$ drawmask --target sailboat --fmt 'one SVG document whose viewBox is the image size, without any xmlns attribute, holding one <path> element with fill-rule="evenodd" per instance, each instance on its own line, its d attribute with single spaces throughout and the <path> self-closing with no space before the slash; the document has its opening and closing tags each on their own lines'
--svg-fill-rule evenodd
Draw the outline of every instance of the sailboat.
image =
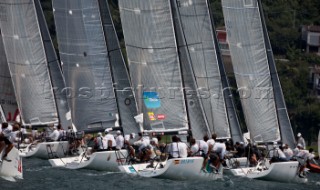
<svg viewBox="0 0 320 190">
<path fill-rule="evenodd" d="M 5 18 L 0 20 L 0 25 L 2 29 L 3 42 L 12 79 L 15 93 L 23 125 L 42 126 L 42 127 L 51 124 L 56 124 L 60 122 L 66 124 L 68 119 L 61 114 L 67 112 L 67 106 L 63 100 L 63 94 L 59 98 L 59 103 L 56 102 L 56 94 L 53 90 L 54 87 L 60 87 L 62 81 L 56 81 L 59 76 L 59 67 L 55 57 L 55 53 L 53 49 L 40 4 L 39 0 L 33 1 L 23 0 L 25 1 L 6 0 L 2 7 L 2 17 Z M 68 146 L 68 142 L 64 141 L 60 142 L 51 142 L 39 143 L 34 147 L 31 145 L 24 149 L 19 150 L 22 157 L 32 157 L 49 158 L 48 150 L 56 156 L 64 156 Z"/>
<path fill-rule="evenodd" d="M 239 0 L 222 0 L 223 11 L 232 61 L 235 75 L 238 87 L 242 92 L 240 93 L 242 106 L 247 126 L 251 137 L 251 141 L 257 143 L 280 142 L 285 143 L 293 148 L 295 143 L 294 136 L 288 116 L 278 76 L 276 70 L 275 63 L 262 11 L 261 2 L 258 0 L 251 0 L 247 1 Z M 233 169 L 235 175 L 258 179 L 287 182 L 296 180 L 298 171 L 299 163 L 296 161 L 280 162 L 269 164 L 269 160 L 264 160 L 259 162 L 257 167 L 249 168 Z"/>
<path fill-rule="evenodd" d="M 186 113 L 189 124 L 190 134 L 197 139 L 201 139 L 206 135 L 217 134 L 220 139 L 232 139 L 236 141 L 242 141 L 242 136 L 232 100 L 228 82 L 221 59 L 207 1 L 203 0 L 199 1 L 151 1 L 147 3 L 143 1 L 136 2 L 121 0 L 119 4 L 130 68 L 135 74 L 131 74 L 133 84 L 142 85 L 146 88 L 153 85 L 159 88 L 170 88 L 174 83 L 166 75 L 181 74 L 180 84 L 185 88 L 183 96 L 186 105 L 182 104 L 182 110 L 186 109 Z M 214 180 L 222 177 L 222 166 L 219 173 L 203 174 L 200 170 L 204 158 L 189 157 L 189 158 L 170 159 L 160 164 L 155 168 L 147 168 L 148 164 L 139 164 L 120 166 L 122 171 L 146 177 L 155 177 L 175 179 L 182 179 L 197 178 Z M 144 118 L 143 128 L 149 132 L 151 127 L 151 132 L 168 131 L 166 121 L 158 118 L 157 116 L 178 108 L 166 103 L 170 101 L 154 88 L 154 95 L 162 98 L 157 98 L 158 106 L 151 106 L 144 102 L 140 103 L 139 111 L 148 116 Z M 161 130 L 151 126 L 162 124 Z M 144 95 L 146 91 L 141 91 L 135 96 Z M 176 112 L 164 115 L 175 116 Z M 168 68 L 162 73 L 163 67 Z M 181 131 L 178 127 L 175 131 Z M 147 96 L 142 96 L 147 100 Z"/>
<path fill-rule="evenodd" d="M 318 163 L 313 159 L 309 160 L 307 162 L 307 168 L 312 172 L 316 173 L 320 173 L 320 167 L 319 163 Z M 319 129 L 318 142 L 318 154 L 319 156 L 320 146 L 320 131 Z"/>
<path fill-rule="evenodd" d="M 139 129 L 133 117 L 137 115 L 136 105 L 127 70 L 122 54 L 111 16 L 108 3 L 104 0 L 88 0 L 84 1 L 60 0 L 53 0 L 53 7 L 61 61 L 63 64 L 63 69 L 67 84 L 74 89 L 79 89 L 82 87 L 89 87 L 90 90 L 102 91 L 89 98 L 83 98 L 71 97 L 71 111 L 73 120 L 78 131 L 83 131 L 89 133 L 103 131 L 108 128 L 122 130 L 124 134 L 138 133 Z M 89 169 L 109 171 L 119 171 L 118 165 L 125 162 L 128 154 L 127 150 L 107 151 L 96 152 L 89 154 L 86 152 L 76 157 L 48 160 L 53 167 L 64 167 L 70 169 L 79 169 L 84 168 Z"/>
<path fill-rule="evenodd" d="M 184 79 L 184 87 L 187 88 L 187 84 L 194 85 L 191 89 L 198 93 L 199 102 L 188 107 L 189 117 L 193 137 L 197 139 L 202 139 L 204 135 L 211 136 L 212 132 L 216 134 L 218 139 L 231 139 L 235 142 L 242 142 L 243 139 L 238 118 L 236 113 L 232 95 L 228 79 L 224 67 L 216 34 L 209 2 L 205 0 L 195 1 L 190 1 L 184 0 L 172 2 L 173 14 L 180 57 Z M 226 160 L 227 165 L 236 162 L 242 164 L 246 163 L 247 158 L 230 158 Z M 198 126 L 202 124 L 206 126 L 204 132 L 199 136 L 199 132 L 204 131 Z M 187 95 L 187 101 L 197 101 L 194 97 L 190 100 Z M 196 109 L 198 104 L 203 109 Z M 200 122 L 201 115 L 205 120 Z M 206 97 L 206 92 L 211 95 Z M 200 113 L 200 116 L 194 113 Z"/>
<path fill-rule="evenodd" d="M 4 49 L 3 42 L 1 34 L 1 28 L 0 31 L 0 84 L 1 88 L 0 89 L 0 95 L 1 103 L 0 107 L 1 115 L 1 123 L 15 120 L 12 114 L 16 112 L 17 106 L 14 94 L 11 78 L 7 62 L 6 55 Z M 8 158 L 13 161 L 9 162 L 3 161 L 3 163 L 0 163 L 0 177 L 11 181 L 15 181 L 15 178 L 19 179 L 23 179 L 22 159 L 19 155 L 18 150 L 14 147 L 10 152 Z M 2 157 L 3 152 L 0 152 L 0 157 Z M 0 18 L 1 20 L 1 15 Z"/>
</svg>

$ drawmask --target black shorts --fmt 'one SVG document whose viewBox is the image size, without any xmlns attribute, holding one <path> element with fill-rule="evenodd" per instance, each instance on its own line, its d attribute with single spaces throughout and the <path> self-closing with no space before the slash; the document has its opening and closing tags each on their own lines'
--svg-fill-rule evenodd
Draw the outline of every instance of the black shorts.
<svg viewBox="0 0 320 190">
<path fill-rule="evenodd" d="M 213 161 L 218 160 L 220 158 L 218 154 L 214 152 L 211 152 L 209 156 L 210 160 Z"/>
<path fill-rule="evenodd" d="M 205 159 L 209 158 L 208 157 L 208 154 L 206 154 L 203 152 L 202 151 L 201 156 Z"/>
<path fill-rule="evenodd" d="M 7 137 L 1 136 L 0 137 L 0 142 L 3 141 L 4 141 L 6 145 L 11 145 L 12 143 Z"/>
</svg>

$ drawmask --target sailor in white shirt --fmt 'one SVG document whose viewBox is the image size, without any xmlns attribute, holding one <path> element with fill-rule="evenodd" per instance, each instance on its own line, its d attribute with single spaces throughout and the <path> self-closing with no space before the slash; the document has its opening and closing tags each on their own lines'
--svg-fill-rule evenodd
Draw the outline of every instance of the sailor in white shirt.
<svg viewBox="0 0 320 190">
<path fill-rule="evenodd" d="M 59 138 L 60 134 L 56 127 L 54 125 L 53 130 L 53 131 L 49 136 L 50 140 L 55 141 L 57 141 Z"/>
<path fill-rule="evenodd" d="M 283 152 L 285 155 L 288 161 L 289 160 L 291 159 L 293 155 L 293 151 L 292 150 L 288 145 L 289 144 L 283 144 Z"/>
<path fill-rule="evenodd" d="M 106 141 L 108 146 L 107 147 L 108 150 L 115 150 L 116 146 L 116 142 L 114 136 L 111 134 L 110 134 L 108 129 L 106 129 L 105 132 L 106 135 L 104 137 L 105 141 Z"/>
<path fill-rule="evenodd" d="M 215 142 L 215 140 L 214 139 L 210 139 L 207 141 L 208 147 L 208 152 L 211 152 L 214 146 Z"/>
<path fill-rule="evenodd" d="M 179 138 L 177 136 L 173 136 L 172 138 L 172 142 L 173 143 L 169 144 L 168 148 L 169 158 L 182 158 L 187 157 L 187 148 L 186 144 L 181 144 L 183 143 L 179 142 Z"/>
<path fill-rule="evenodd" d="M 104 150 L 106 148 L 104 142 L 104 138 L 103 140 L 102 134 L 100 131 L 97 135 L 96 142 L 97 142 L 97 146 L 98 150 Z"/>
<path fill-rule="evenodd" d="M 284 153 L 281 149 L 280 150 L 278 146 L 277 148 L 277 142 L 274 142 L 273 149 L 269 151 L 269 157 L 272 158 L 276 158 L 280 161 L 287 161 L 286 155 Z"/>
<path fill-rule="evenodd" d="M 132 134 L 125 135 L 124 140 L 125 140 L 125 144 L 130 145 L 132 145 L 134 143 L 135 133 L 130 133 Z"/>
<path fill-rule="evenodd" d="M 226 152 L 226 147 L 224 143 L 219 142 L 215 142 L 213 149 L 213 153 L 214 152 L 218 153 L 221 160 L 225 158 L 224 157 Z"/>
<path fill-rule="evenodd" d="M 115 140 L 116 140 L 116 149 L 119 150 L 123 148 L 124 146 L 124 138 L 121 134 L 121 131 L 118 130 L 117 132 L 117 136 Z"/>
<path fill-rule="evenodd" d="M 199 156 L 199 148 L 198 144 L 197 144 L 195 139 L 193 137 L 190 141 L 191 146 L 190 149 L 189 155 L 192 156 Z"/>
<path fill-rule="evenodd" d="M 150 138 L 147 136 L 142 136 L 142 133 L 140 133 L 138 134 L 140 138 L 135 142 L 132 144 L 137 147 L 138 147 L 138 150 L 141 151 L 145 148 L 149 146 L 150 144 Z"/>
<path fill-rule="evenodd" d="M 180 140 L 179 138 L 178 146 L 180 154 L 180 158 L 186 158 L 188 155 L 188 147 L 186 143 L 180 141 Z"/>
<path fill-rule="evenodd" d="M 207 153 L 208 155 L 208 150 L 209 148 L 207 143 L 203 140 L 198 140 L 197 143 L 199 147 L 200 153 L 201 156 L 206 157 Z"/>
</svg>

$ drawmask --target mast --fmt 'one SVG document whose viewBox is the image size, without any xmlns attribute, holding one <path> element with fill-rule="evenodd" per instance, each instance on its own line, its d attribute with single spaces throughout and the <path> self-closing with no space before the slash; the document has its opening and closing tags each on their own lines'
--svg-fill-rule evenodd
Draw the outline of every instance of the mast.
<svg viewBox="0 0 320 190">
<path fill-rule="evenodd" d="M 206 0 L 207 2 L 211 24 L 212 29 L 213 33 L 213 37 L 215 46 L 215 50 L 217 57 L 218 61 L 217 62 L 219 66 L 219 70 L 223 89 L 223 95 L 225 102 L 227 116 L 229 123 L 230 129 L 232 134 L 231 135 L 234 142 L 243 142 L 243 136 L 241 130 L 239 120 L 236 111 L 234 103 L 233 96 L 231 91 L 229 82 L 224 66 L 220 49 L 219 44 L 217 37 L 216 30 L 214 22 L 212 9 L 211 9 L 209 0 Z"/>
<path fill-rule="evenodd" d="M 276 66 L 272 49 L 271 44 L 267 30 L 266 24 L 263 12 L 263 8 L 262 5 L 261 0 L 257 0 L 258 5 L 260 11 L 259 11 L 261 19 L 264 36 L 265 43 L 268 62 L 273 89 L 277 114 L 278 122 L 280 127 L 280 131 L 282 139 L 282 142 L 287 144 L 292 148 L 294 148 L 296 144 L 295 139 L 290 121 L 287 110 L 282 90 L 279 78 L 277 72 Z"/>
</svg>

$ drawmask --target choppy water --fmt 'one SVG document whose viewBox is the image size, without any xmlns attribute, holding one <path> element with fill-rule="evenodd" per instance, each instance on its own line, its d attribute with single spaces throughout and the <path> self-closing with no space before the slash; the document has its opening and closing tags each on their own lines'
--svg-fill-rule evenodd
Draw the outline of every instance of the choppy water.
<svg viewBox="0 0 320 190">
<path fill-rule="evenodd" d="M 75 189 L 76 190 L 103 190 L 113 189 L 144 190 L 149 189 L 153 190 L 198 189 L 214 189 L 221 190 L 226 189 L 249 190 L 247 189 L 268 190 L 272 189 L 275 190 L 283 189 L 292 190 L 301 190 L 320 189 L 320 174 L 308 174 L 309 182 L 305 184 L 282 183 L 254 180 L 229 176 L 225 176 L 223 180 L 215 181 L 178 181 L 159 179 L 153 179 L 131 176 L 125 174 L 119 173 L 102 172 L 89 170 L 72 170 L 52 168 L 47 160 L 33 159 L 24 159 L 24 179 L 16 182 L 11 182 L 0 179 L 0 190 L 6 190 L 17 189 L 26 190 L 30 189 L 47 190 L 62 190 L 66 189 L 71 190 Z"/>
</svg>

